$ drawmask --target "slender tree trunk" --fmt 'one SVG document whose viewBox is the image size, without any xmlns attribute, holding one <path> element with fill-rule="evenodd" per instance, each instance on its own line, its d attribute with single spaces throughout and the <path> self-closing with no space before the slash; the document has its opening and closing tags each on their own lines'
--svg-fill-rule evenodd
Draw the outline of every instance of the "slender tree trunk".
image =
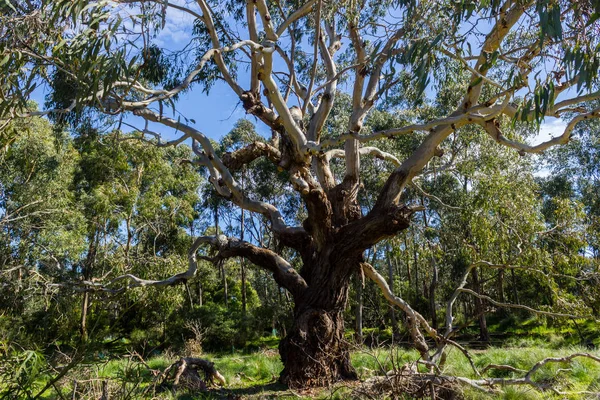
<svg viewBox="0 0 600 400">
<path fill-rule="evenodd" d="M 129 260 L 131 245 L 133 237 L 133 233 L 131 231 L 131 222 L 132 216 L 130 213 L 126 219 L 126 225 L 127 237 L 125 249 L 125 257 L 127 262 L 129 262 Z"/>
<path fill-rule="evenodd" d="M 190 309 L 193 309 L 193 305 L 194 306 L 192 294 L 187 281 L 184 281 L 184 284 L 189 303 Z"/>
<path fill-rule="evenodd" d="M 501 268 L 498 274 L 497 284 L 498 296 L 498 301 L 503 303 L 505 302 L 504 281 L 505 275 L 505 271 Z"/>
<path fill-rule="evenodd" d="M 218 208 L 218 204 L 215 204 L 214 207 L 214 217 L 215 235 L 218 236 L 219 234 L 219 225 Z"/>
<path fill-rule="evenodd" d="M 225 305 L 228 309 L 228 291 L 226 275 L 226 271 L 222 260 L 219 264 L 219 271 L 221 275 L 224 292 L 224 299 Z M 214 215 L 215 235 L 218 236 L 219 234 L 219 227 L 218 208 L 218 204 L 215 204 L 214 209 Z"/>
<path fill-rule="evenodd" d="M 484 306 L 482 299 L 476 297 L 474 298 L 475 306 L 475 312 L 478 316 L 479 325 L 480 331 L 480 339 L 482 342 L 489 343 L 490 340 L 485 313 Z M 473 272 L 473 281 L 474 289 L 476 293 L 481 294 L 481 288 L 478 269 L 474 267 Z"/>
<path fill-rule="evenodd" d="M 516 277 L 514 269 L 511 269 L 512 288 L 513 292 L 513 299 L 514 303 L 518 305 L 520 304 L 517 288 Z"/>
<path fill-rule="evenodd" d="M 364 277 L 363 280 L 360 274 L 358 274 L 355 281 L 356 287 L 356 298 L 355 321 L 355 332 L 356 340 L 359 344 L 363 342 L 363 334 L 362 330 L 363 326 L 363 287 Z"/>
<path fill-rule="evenodd" d="M 93 266 L 95 262 L 98 243 L 99 235 L 99 231 L 94 230 L 89 239 L 88 252 L 82 268 L 82 276 L 85 281 L 91 279 Z M 81 305 L 80 333 L 82 342 L 86 342 L 88 338 L 87 324 L 88 312 L 90 300 L 90 294 L 86 291 L 83 295 Z"/>
<path fill-rule="evenodd" d="M 505 302 L 505 292 L 504 288 L 505 274 L 505 270 L 501 268 L 498 272 L 497 284 L 498 296 L 498 300 L 503 303 Z M 504 255 L 501 249 L 500 251 L 501 261 L 504 265 L 505 262 Z"/>
<path fill-rule="evenodd" d="M 203 288 L 202 283 L 200 277 L 197 281 L 197 286 L 198 300 L 198 304 L 201 308 L 203 305 Z"/>
<path fill-rule="evenodd" d="M 241 261 L 241 284 L 242 306 L 242 315 L 246 317 L 247 309 L 247 299 L 246 278 L 246 274 L 245 263 L 243 259 Z"/>
<path fill-rule="evenodd" d="M 220 264 L 221 273 L 222 277 L 222 281 L 224 292 L 224 300 L 226 308 L 228 308 L 228 288 L 226 270 L 223 261 L 221 261 Z"/>
<path fill-rule="evenodd" d="M 89 292 L 85 292 L 83 295 L 81 306 L 80 332 L 82 342 L 86 342 L 88 340 L 87 323 L 87 318 L 89 303 Z"/>
<path fill-rule="evenodd" d="M 407 279 L 408 283 L 408 287 L 410 288 L 410 284 L 412 280 L 410 264 L 410 259 L 408 243 L 406 236 L 404 242 L 405 246 L 406 264 Z"/>
<path fill-rule="evenodd" d="M 429 309 L 432 323 L 432 327 L 437 330 L 438 326 L 437 315 L 437 311 L 435 299 L 435 293 L 438 283 L 438 268 L 432 246 L 429 244 L 429 249 L 431 253 L 432 276 L 430 285 L 429 286 Z M 426 229 L 429 227 L 429 223 L 426 210 L 424 209 L 422 212 L 424 224 Z M 425 208 L 425 200 L 423 196 L 421 196 L 421 205 Z"/>
<path fill-rule="evenodd" d="M 392 293 L 395 293 L 394 288 L 394 270 L 393 265 L 391 261 L 391 247 L 388 243 L 386 250 L 386 258 L 388 269 L 388 283 Z M 391 304 L 389 304 L 389 311 L 390 319 L 392 327 L 392 332 L 393 338 L 397 338 L 399 333 L 398 330 L 398 325 L 395 312 L 394 306 Z"/>
<path fill-rule="evenodd" d="M 417 241 L 413 240 L 413 244 L 414 266 L 414 276 L 415 298 L 415 303 L 417 306 L 420 302 L 420 284 L 419 280 L 418 259 L 418 255 L 416 242 Z"/>
<path fill-rule="evenodd" d="M 429 302 L 432 324 L 432 328 L 438 330 L 437 309 L 435 299 L 435 293 L 438 283 L 438 267 L 434 256 L 432 256 L 432 261 L 433 271 L 431 283 L 429 289 Z"/>
<path fill-rule="evenodd" d="M 243 257 L 240 259 L 241 279 L 241 285 L 242 307 L 242 314 L 244 318 L 246 316 L 247 308 L 247 300 L 246 277 L 245 260 Z M 244 223 L 245 216 L 244 214 L 244 210 L 242 207 L 241 211 L 240 234 L 240 238 L 243 242 L 244 238 L 244 232 L 245 228 Z M 242 191 L 244 187 L 244 171 L 242 171 L 242 181 L 241 179 L 242 187 Z"/>
</svg>

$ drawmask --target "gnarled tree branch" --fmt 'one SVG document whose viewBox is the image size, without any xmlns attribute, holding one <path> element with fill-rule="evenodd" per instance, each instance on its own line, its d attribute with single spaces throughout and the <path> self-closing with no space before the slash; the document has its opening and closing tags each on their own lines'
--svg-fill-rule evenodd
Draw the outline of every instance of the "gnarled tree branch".
<svg viewBox="0 0 600 400">
<path fill-rule="evenodd" d="M 202 243 L 207 243 L 215 247 L 218 251 L 217 256 L 211 260 L 235 257 L 243 257 L 260 267 L 268 270 L 273 273 L 273 277 L 278 284 L 285 288 L 296 298 L 300 297 L 308 287 L 305 281 L 285 259 L 272 251 L 235 238 L 229 238 L 222 235 L 217 237 L 213 236 L 206 236 L 196 239 Z"/>
</svg>

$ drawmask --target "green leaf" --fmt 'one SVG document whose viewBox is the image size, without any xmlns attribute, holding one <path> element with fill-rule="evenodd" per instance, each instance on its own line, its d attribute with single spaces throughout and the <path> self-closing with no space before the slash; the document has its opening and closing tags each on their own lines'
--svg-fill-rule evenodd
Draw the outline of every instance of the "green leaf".
<svg viewBox="0 0 600 400">
<path fill-rule="evenodd" d="M 0 66 L 2 66 L 8 62 L 10 58 L 10 54 L 7 54 L 0 62 Z"/>
<path fill-rule="evenodd" d="M 4 0 L 4 3 L 11 9 L 15 12 L 17 12 L 17 11 L 14 6 L 13 6 L 9 0 Z"/>
<path fill-rule="evenodd" d="M 53 51 L 57 51 L 61 49 L 67 42 L 67 40 L 68 39 L 64 38 L 53 48 Z"/>
</svg>

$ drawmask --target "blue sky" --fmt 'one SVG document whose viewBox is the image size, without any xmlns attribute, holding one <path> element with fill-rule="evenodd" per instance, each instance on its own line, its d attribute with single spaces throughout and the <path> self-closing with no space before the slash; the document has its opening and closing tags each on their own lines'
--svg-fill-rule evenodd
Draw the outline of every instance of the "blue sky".
<svg viewBox="0 0 600 400">
<path fill-rule="evenodd" d="M 197 87 L 193 87 L 191 91 L 181 94 L 176 106 L 178 113 L 189 119 L 195 120 L 195 124 L 190 124 L 212 139 L 217 140 L 231 130 L 237 120 L 244 118 L 248 118 L 254 122 L 254 117 L 248 116 L 235 93 L 225 83 L 219 82 L 213 86 L 208 96 Z M 154 40 L 158 46 L 172 51 L 180 49 L 190 42 L 193 23 L 193 17 L 185 12 L 170 8 L 167 13 L 167 17 L 165 27 Z M 162 134 L 166 140 L 176 137 L 175 131 L 160 124 L 151 124 L 148 129 Z M 144 128 L 144 121 L 140 118 L 128 114 L 123 121 L 140 128 Z M 45 87 L 41 87 L 33 93 L 32 99 L 43 105 L 46 92 Z M 172 117 L 172 109 L 165 106 L 164 111 L 165 115 Z M 246 81 L 244 71 L 240 69 L 242 87 Z M 256 124 L 261 134 L 268 134 L 260 124 Z M 132 9 L 124 9 L 122 13 L 134 13 Z M 174 3 L 185 4 L 185 0 L 175 0 Z M 122 130 L 128 131 L 133 129 L 123 125 Z"/>
<path fill-rule="evenodd" d="M 231 130 L 235 123 L 242 118 L 247 118 L 252 121 L 256 121 L 254 117 L 247 115 L 237 96 L 224 82 L 218 82 L 213 87 L 208 95 L 204 93 L 196 87 L 189 91 L 182 94 L 176 104 L 177 111 L 186 118 L 196 120 L 192 125 L 210 138 L 217 140 Z M 165 26 L 153 41 L 160 47 L 172 50 L 178 50 L 188 44 L 191 38 L 194 17 L 182 11 L 170 8 L 167 13 Z M 561 135 L 566 125 L 561 119 L 549 118 L 542 124 L 539 135 L 532 140 L 532 144 L 547 140 L 552 136 Z M 176 132 L 159 124 L 151 124 L 149 129 L 162 134 L 166 140 L 176 137 Z M 127 123 L 140 128 L 144 127 L 143 121 L 139 118 L 129 115 L 124 119 Z M 248 75 L 242 66 L 239 71 L 239 78 L 242 87 L 248 86 Z M 268 129 L 259 121 L 256 125 L 258 132 L 268 137 Z M 38 90 L 33 97 L 38 103 L 43 104 L 44 96 L 43 90 Z M 185 6 L 186 0 L 172 0 L 174 2 Z M 165 107 L 164 112 L 171 117 L 172 112 L 170 108 Z M 132 13 L 136 10 L 128 9 L 123 9 L 122 13 Z M 123 130 L 130 130 L 130 127 L 123 126 Z"/>
</svg>

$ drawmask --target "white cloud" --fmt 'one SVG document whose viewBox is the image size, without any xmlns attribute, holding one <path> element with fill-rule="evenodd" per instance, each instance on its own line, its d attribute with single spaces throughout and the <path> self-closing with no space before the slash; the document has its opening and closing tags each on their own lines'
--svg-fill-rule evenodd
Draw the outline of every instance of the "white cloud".
<svg viewBox="0 0 600 400">
<path fill-rule="evenodd" d="M 534 145 L 544 142 L 558 136 L 562 135 L 567 125 L 563 120 L 554 118 L 549 121 L 546 120 L 540 125 L 539 134 L 534 137 L 531 144 Z"/>
<path fill-rule="evenodd" d="M 162 46 L 168 45 L 185 46 L 191 38 L 191 34 L 195 17 L 189 13 L 172 7 L 167 8 L 165 27 L 160 32 L 156 39 L 155 38 L 157 45 Z M 189 8 L 200 15 L 200 11 L 193 8 L 193 4 L 189 4 L 184 0 L 176 0 L 171 3 Z"/>
<path fill-rule="evenodd" d="M 540 126 L 539 133 L 531 140 L 531 144 L 534 145 L 547 141 L 555 137 L 561 136 L 566 128 L 567 124 L 566 122 L 560 119 L 556 118 L 546 119 Z M 538 177 L 545 177 L 549 176 L 551 172 L 549 168 L 544 165 L 540 165 L 538 169 L 534 175 Z"/>
<path fill-rule="evenodd" d="M 195 17 L 188 12 L 171 7 L 167 7 L 166 12 L 164 29 L 160 30 L 154 41 L 159 47 L 166 47 L 173 50 L 177 50 L 184 47 L 188 43 L 191 38 L 192 30 Z M 130 16 L 141 13 L 138 5 L 125 5 L 115 2 L 110 3 L 123 18 L 123 25 L 131 30 L 133 26 Z M 183 0 L 171 0 L 170 3 L 180 6 L 188 8 L 198 14 L 201 14 L 196 3 Z"/>
<path fill-rule="evenodd" d="M 167 20 L 164 27 L 153 41 L 159 46 L 162 47 L 171 47 L 172 45 L 184 47 L 188 43 L 191 38 L 191 31 L 192 25 L 175 24 L 168 20 Z M 172 50 L 176 50 L 176 48 L 171 48 Z"/>
</svg>

